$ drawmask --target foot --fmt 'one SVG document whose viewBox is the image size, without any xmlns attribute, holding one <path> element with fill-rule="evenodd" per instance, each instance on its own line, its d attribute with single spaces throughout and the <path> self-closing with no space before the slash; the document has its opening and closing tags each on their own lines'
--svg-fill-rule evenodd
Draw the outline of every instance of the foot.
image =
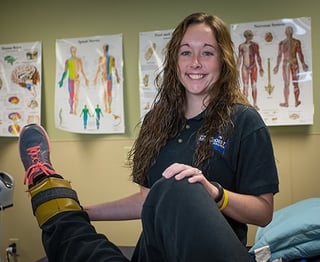
<svg viewBox="0 0 320 262">
<path fill-rule="evenodd" d="M 296 100 L 295 107 L 298 107 L 301 103 L 301 101 L 299 99 L 297 102 Z"/>
<path fill-rule="evenodd" d="M 29 124 L 24 127 L 20 133 L 19 142 L 20 157 L 25 169 L 25 173 L 24 184 L 28 183 L 28 187 L 31 187 L 44 177 L 47 176 L 56 174 L 56 173 L 50 161 L 50 148 L 49 139 L 47 134 L 45 130 L 40 126 L 36 124 Z"/>
<path fill-rule="evenodd" d="M 288 107 L 289 106 L 288 103 L 284 102 L 285 103 L 280 103 L 280 106 L 283 107 Z"/>
</svg>

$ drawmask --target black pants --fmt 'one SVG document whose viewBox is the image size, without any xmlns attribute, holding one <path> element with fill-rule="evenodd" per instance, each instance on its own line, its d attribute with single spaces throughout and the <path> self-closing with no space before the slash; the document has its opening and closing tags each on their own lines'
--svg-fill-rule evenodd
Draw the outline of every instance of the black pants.
<svg viewBox="0 0 320 262">
<path fill-rule="evenodd" d="M 218 209 L 214 201 L 201 184 L 190 184 L 185 180 L 180 181 L 160 179 L 151 189 L 143 207 L 142 216 L 143 231 L 140 237 L 131 261 L 138 262 L 217 262 L 221 261 L 236 262 L 254 261 Z M 71 262 L 75 261 L 84 262 L 117 261 L 115 262 L 128 261 L 118 248 L 103 235 L 97 233 L 90 223 L 86 212 L 80 211 L 61 212 L 49 220 L 42 227 L 43 244 L 49 261 L 58 262 Z"/>
</svg>

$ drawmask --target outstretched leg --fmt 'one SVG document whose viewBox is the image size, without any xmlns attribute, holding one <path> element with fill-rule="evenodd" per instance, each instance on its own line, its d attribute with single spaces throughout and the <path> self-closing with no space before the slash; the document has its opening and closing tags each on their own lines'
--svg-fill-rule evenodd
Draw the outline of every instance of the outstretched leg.
<svg viewBox="0 0 320 262">
<path fill-rule="evenodd" d="M 48 137 L 44 129 L 40 126 L 33 124 L 24 127 L 20 135 L 19 143 L 20 155 L 26 172 L 25 181 L 28 185 L 28 191 L 31 197 L 33 212 L 42 230 L 42 237 L 43 245 L 49 261 L 70 262 L 80 261 L 95 262 L 99 261 L 125 262 L 129 261 L 114 244 L 109 241 L 104 235 L 97 233 L 94 227 L 90 224 L 88 214 L 83 211 L 78 199 L 76 192 L 71 188 L 70 183 L 57 174 L 50 162 L 49 145 Z"/>
</svg>

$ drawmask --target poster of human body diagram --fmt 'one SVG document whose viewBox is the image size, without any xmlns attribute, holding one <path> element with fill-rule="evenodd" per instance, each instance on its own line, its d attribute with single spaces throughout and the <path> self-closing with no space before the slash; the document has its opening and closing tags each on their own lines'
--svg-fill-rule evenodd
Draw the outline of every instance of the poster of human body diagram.
<svg viewBox="0 0 320 262">
<path fill-rule="evenodd" d="M 41 42 L 31 42 L 29 43 L 20 43 L 0 45 L 0 136 L 18 136 L 23 126 L 32 123 L 40 124 L 41 100 L 41 82 L 42 78 L 41 73 L 41 61 L 42 47 Z"/>
<path fill-rule="evenodd" d="M 122 43 L 122 34 L 117 35 L 100 36 L 80 38 L 62 39 L 56 41 L 56 58 L 57 56 L 56 69 L 55 104 L 55 119 L 56 127 L 66 131 L 78 133 L 92 133 L 96 134 L 103 133 L 123 133 L 125 128 L 124 123 L 123 88 L 123 66 Z"/>
<path fill-rule="evenodd" d="M 161 73 L 165 52 L 165 50 L 167 43 L 171 38 L 173 30 L 172 29 L 168 30 L 156 31 L 144 32 L 140 32 L 139 37 L 139 79 L 140 101 L 140 115 L 142 119 L 144 116 L 150 109 L 158 91 L 157 87 L 155 83 L 157 74 Z M 158 81 L 162 80 L 159 77 Z"/>
<path fill-rule="evenodd" d="M 263 118 L 266 124 L 270 126 L 285 125 L 306 125 L 313 124 L 313 95 L 312 72 L 311 31 L 311 18 L 297 18 L 295 19 L 286 19 L 249 23 L 231 24 L 231 34 L 237 54 L 237 64 L 240 74 L 241 87 L 244 94 L 246 94 L 251 104 L 256 108 Z"/>
</svg>

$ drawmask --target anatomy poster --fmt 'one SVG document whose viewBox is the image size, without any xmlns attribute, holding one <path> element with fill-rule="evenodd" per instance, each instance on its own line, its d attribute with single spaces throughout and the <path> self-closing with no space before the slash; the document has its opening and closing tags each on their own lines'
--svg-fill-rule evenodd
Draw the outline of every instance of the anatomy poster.
<svg viewBox="0 0 320 262">
<path fill-rule="evenodd" d="M 20 43 L 0 45 L 0 136 L 18 136 L 23 126 L 30 123 L 35 123 L 40 124 L 41 100 L 41 64 L 42 44 L 39 42 L 31 42 L 29 43 Z"/>
<path fill-rule="evenodd" d="M 165 53 L 166 44 L 171 38 L 173 30 L 164 30 L 162 31 L 140 32 L 139 37 L 139 79 L 140 101 L 140 115 L 143 119 L 144 116 L 149 110 L 157 93 L 157 87 L 155 82 L 157 74 L 161 73 L 162 66 Z M 161 82 L 161 77 L 156 80 Z"/>
<path fill-rule="evenodd" d="M 252 105 L 259 111 L 265 122 L 268 126 L 291 125 L 308 125 L 313 124 L 313 94 L 312 71 L 311 25 L 311 19 L 307 17 L 288 19 L 236 24 L 231 24 L 231 33 L 237 54 L 237 63 L 240 74 L 241 86 L 243 93 L 246 94 Z"/>
<path fill-rule="evenodd" d="M 101 134 L 124 133 L 125 129 L 124 118 L 123 91 L 123 65 L 122 42 L 122 34 L 117 35 L 99 36 L 56 40 L 56 75 L 55 98 L 55 123 L 57 128 L 66 131 L 78 133 Z"/>
</svg>

